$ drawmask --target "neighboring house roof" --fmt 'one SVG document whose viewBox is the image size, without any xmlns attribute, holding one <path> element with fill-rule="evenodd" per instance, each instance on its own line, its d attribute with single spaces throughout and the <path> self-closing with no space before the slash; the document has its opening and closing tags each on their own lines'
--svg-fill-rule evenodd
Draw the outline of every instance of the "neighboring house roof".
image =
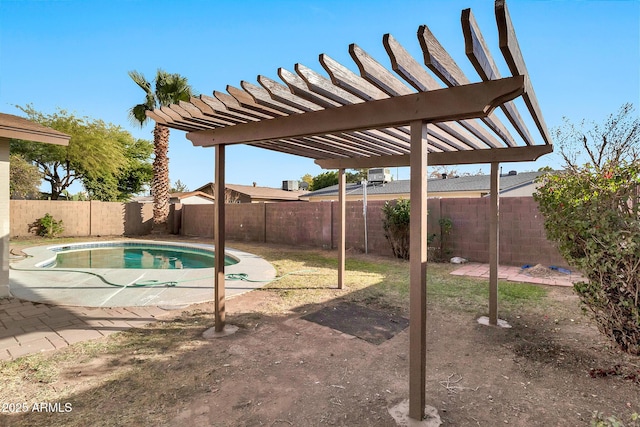
<svg viewBox="0 0 640 427">
<path fill-rule="evenodd" d="M 226 189 L 248 196 L 253 201 L 297 201 L 301 195 L 307 194 L 307 191 L 288 191 L 276 188 L 233 184 L 226 184 Z M 208 193 L 212 193 L 214 183 L 210 182 L 196 190 Z"/>
<path fill-rule="evenodd" d="M 0 113 L 0 138 L 17 139 L 62 145 L 68 145 L 71 136 L 47 127 L 22 117 L 3 113 Z"/>
<path fill-rule="evenodd" d="M 191 192 L 178 192 L 170 194 L 170 203 L 181 203 L 183 200 L 195 197 L 201 198 L 214 203 L 214 197 L 201 191 L 193 191 Z M 138 196 L 132 198 L 132 202 L 133 201 L 140 203 L 153 203 L 153 196 Z"/>
<path fill-rule="evenodd" d="M 490 192 L 490 175 L 477 175 L 475 176 L 465 176 L 443 179 L 429 179 L 427 184 L 428 194 L 437 197 L 446 197 L 446 194 L 467 192 L 479 195 Z M 378 196 L 409 197 L 410 189 L 410 180 L 399 180 L 380 184 L 367 184 L 367 196 Z M 546 172 L 526 172 L 513 175 L 504 175 L 500 177 L 500 195 L 533 184 L 536 178 Z M 308 193 L 302 198 L 310 200 L 338 196 L 338 184 Z M 363 196 L 362 183 L 347 183 L 345 191 L 347 196 Z"/>
</svg>

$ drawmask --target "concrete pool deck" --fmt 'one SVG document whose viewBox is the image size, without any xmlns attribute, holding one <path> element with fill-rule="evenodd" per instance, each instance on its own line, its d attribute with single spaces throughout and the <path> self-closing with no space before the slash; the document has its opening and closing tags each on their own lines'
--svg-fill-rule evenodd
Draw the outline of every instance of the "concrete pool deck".
<svg viewBox="0 0 640 427">
<path fill-rule="evenodd" d="M 39 268 L 39 266 L 55 259 L 56 254 L 49 245 L 27 248 L 22 251 L 29 256 L 25 259 L 11 262 L 9 287 L 11 296 L 24 300 L 40 303 L 64 306 L 97 307 L 138 307 L 153 306 L 170 309 L 184 307 L 193 304 L 212 300 L 214 296 L 214 268 L 164 270 L 152 269 L 89 269 L 85 268 L 69 269 Z M 226 278 L 225 287 L 227 297 L 231 297 L 263 286 L 275 278 L 276 271 L 267 261 L 255 255 L 230 248 L 225 248 L 226 254 L 238 260 L 237 264 L 225 267 Z M 200 249 L 213 249 L 213 245 L 139 241 L 144 244 L 190 247 Z M 102 245 L 122 243 L 120 242 L 101 242 Z M 245 275 L 247 280 L 233 279 Z"/>
</svg>

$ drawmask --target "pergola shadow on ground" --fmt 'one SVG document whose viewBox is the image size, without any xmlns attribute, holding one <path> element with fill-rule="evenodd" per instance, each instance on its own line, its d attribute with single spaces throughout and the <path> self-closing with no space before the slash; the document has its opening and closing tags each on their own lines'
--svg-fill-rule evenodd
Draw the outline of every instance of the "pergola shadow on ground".
<svg viewBox="0 0 640 427">
<path fill-rule="evenodd" d="M 500 50 L 512 76 L 502 77 L 470 9 L 462 11 L 462 27 L 465 39 L 465 52 L 480 77 L 480 82 L 472 83 L 427 27 L 421 26 L 417 33 L 425 67 L 389 34 L 383 36 L 383 43 L 391 64 L 391 71 L 354 43 L 348 48 L 360 75 L 322 53 L 318 59 L 330 79 L 301 64 L 295 64 L 295 73 L 280 67 L 278 74 L 284 84 L 258 75 L 259 86 L 243 80 L 240 88 L 227 86 L 227 93 L 213 91 L 213 97 L 202 95 L 187 102 L 166 106 L 147 112 L 158 124 L 188 132 L 187 136 L 196 146 L 215 147 L 215 194 L 225 194 L 225 147 L 232 144 L 245 144 L 314 159 L 322 168 L 339 169 L 339 194 L 340 214 L 338 287 L 344 283 L 345 257 L 345 168 L 410 166 L 411 189 L 410 334 L 410 417 L 419 420 L 424 418 L 426 361 L 426 305 L 427 229 L 426 225 L 427 165 L 491 163 L 490 266 L 489 324 L 498 325 L 497 305 L 499 214 L 499 166 L 501 162 L 532 161 L 554 149 L 538 104 L 505 2 L 497 0 L 495 6 Z M 216 331 L 222 332 L 225 324 L 224 266 L 221 257 L 216 257 L 215 293 Z M 225 203 L 215 203 L 214 232 L 216 249 L 225 247 Z M 513 100 L 519 97 L 525 102 L 526 112 L 541 137 L 541 143 L 535 142 Z M 510 123 L 503 124 L 494 112 L 498 107 Z"/>
</svg>

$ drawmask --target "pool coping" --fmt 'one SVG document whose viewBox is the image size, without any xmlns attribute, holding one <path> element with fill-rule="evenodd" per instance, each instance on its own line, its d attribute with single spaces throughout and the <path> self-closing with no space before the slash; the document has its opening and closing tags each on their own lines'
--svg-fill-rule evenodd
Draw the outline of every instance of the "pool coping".
<svg viewBox="0 0 640 427">
<path fill-rule="evenodd" d="M 137 240 L 117 241 L 83 242 L 53 245 L 44 245 L 23 249 L 28 258 L 21 260 L 13 260 L 10 264 L 10 294 L 14 297 L 30 301 L 60 305 L 98 307 L 155 306 L 174 308 L 213 300 L 214 296 L 213 276 L 215 272 L 213 268 L 167 270 L 147 269 L 96 269 L 82 268 L 66 269 L 44 268 L 38 267 L 54 260 L 56 255 L 55 249 L 64 248 L 77 248 L 141 244 L 153 246 L 162 246 L 213 251 L 214 245 L 195 243 Z M 225 267 L 225 292 L 228 298 L 263 286 L 276 277 L 275 269 L 265 260 L 255 255 L 227 247 L 224 253 L 240 262 Z M 138 282 L 153 283 L 148 281 L 158 281 L 156 286 L 135 286 Z M 228 277 L 237 277 L 243 273 L 248 280 L 232 280 Z"/>
</svg>

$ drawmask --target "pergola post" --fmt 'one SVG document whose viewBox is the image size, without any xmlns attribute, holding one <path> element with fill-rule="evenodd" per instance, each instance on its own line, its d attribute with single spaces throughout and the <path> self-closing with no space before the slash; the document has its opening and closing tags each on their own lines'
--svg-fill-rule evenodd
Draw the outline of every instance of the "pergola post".
<svg viewBox="0 0 640 427">
<path fill-rule="evenodd" d="M 345 274 L 345 258 L 346 254 L 345 250 L 346 242 L 346 182 L 345 168 L 341 168 L 338 172 L 339 196 L 339 210 L 338 214 L 339 218 L 338 221 L 339 225 L 338 236 L 338 289 L 343 289 Z"/>
<path fill-rule="evenodd" d="M 427 123 L 418 120 L 410 122 L 411 136 L 410 184 L 410 198 L 411 202 L 410 213 L 410 317 L 409 389 L 409 417 L 418 420 L 422 420 L 424 416 L 425 400 L 426 367 L 426 283 L 427 261 L 427 151 Z"/>
<path fill-rule="evenodd" d="M 499 162 L 491 162 L 490 187 L 490 208 L 489 253 L 490 257 L 489 261 L 490 265 L 489 278 L 489 324 L 495 326 L 498 324 L 498 276 L 499 254 L 499 177 Z"/>
<path fill-rule="evenodd" d="M 214 216 L 214 241 L 215 253 L 214 272 L 215 270 L 214 289 L 215 332 L 223 332 L 225 324 L 225 266 L 224 262 L 225 258 L 224 250 L 225 246 L 225 145 L 217 145 L 215 148 L 215 178 L 214 189 L 215 193 Z"/>
</svg>

